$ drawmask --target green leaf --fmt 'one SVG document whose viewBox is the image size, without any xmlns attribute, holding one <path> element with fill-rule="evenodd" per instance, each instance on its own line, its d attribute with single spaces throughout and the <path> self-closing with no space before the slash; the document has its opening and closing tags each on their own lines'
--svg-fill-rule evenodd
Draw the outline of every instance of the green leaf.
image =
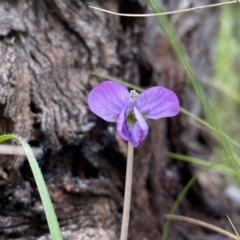
<svg viewBox="0 0 240 240">
<path fill-rule="evenodd" d="M 50 198 L 47 188 L 45 183 L 40 169 L 36 159 L 30 147 L 26 141 L 20 137 L 13 134 L 6 134 L 0 136 L 0 143 L 8 140 L 17 139 L 22 145 L 24 149 L 31 168 L 34 178 L 35 179 L 42 202 L 46 216 L 47 221 L 51 236 L 53 240 L 63 240 L 60 229 L 54 209 L 53 205 Z"/>
<path fill-rule="evenodd" d="M 169 153 L 168 151 L 167 156 L 173 159 L 181 160 L 182 161 L 189 162 L 193 164 L 196 164 L 203 167 L 211 167 L 215 169 L 219 170 L 225 173 L 227 173 L 233 175 L 239 174 L 239 171 L 237 170 L 233 170 L 233 169 L 226 166 L 220 163 L 221 162 L 232 161 L 233 159 L 222 159 L 217 162 L 214 162 L 214 165 L 213 163 L 208 161 L 208 160 L 199 159 L 194 157 L 190 157 L 186 155 L 179 154 L 170 152 Z"/>
</svg>

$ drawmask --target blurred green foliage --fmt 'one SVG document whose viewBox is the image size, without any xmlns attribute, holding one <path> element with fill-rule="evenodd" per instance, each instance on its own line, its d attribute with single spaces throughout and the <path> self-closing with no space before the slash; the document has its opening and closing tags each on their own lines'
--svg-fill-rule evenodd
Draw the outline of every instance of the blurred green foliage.
<svg viewBox="0 0 240 240">
<path fill-rule="evenodd" d="M 216 55 L 214 66 L 214 74 L 212 82 L 214 87 L 212 89 L 212 97 L 213 105 L 219 120 L 224 127 L 224 131 L 233 139 L 239 143 L 240 143 L 240 126 L 239 122 L 240 116 L 240 19 L 239 17 L 240 5 L 234 5 L 226 6 L 222 9 L 219 20 L 219 32 L 217 40 L 217 44 Z M 239 157 L 240 150 L 235 148 L 234 147 L 234 151 Z"/>
</svg>

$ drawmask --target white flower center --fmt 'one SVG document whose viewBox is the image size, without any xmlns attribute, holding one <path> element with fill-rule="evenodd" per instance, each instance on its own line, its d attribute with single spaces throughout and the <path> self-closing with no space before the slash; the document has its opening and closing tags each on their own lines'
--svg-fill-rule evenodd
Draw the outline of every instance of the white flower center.
<svg viewBox="0 0 240 240">
<path fill-rule="evenodd" d="M 130 92 L 130 96 L 132 101 L 136 101 L 135 100 L 139 94 L 135 91 L 137 90 L 131 90 Z"/>
</svg>

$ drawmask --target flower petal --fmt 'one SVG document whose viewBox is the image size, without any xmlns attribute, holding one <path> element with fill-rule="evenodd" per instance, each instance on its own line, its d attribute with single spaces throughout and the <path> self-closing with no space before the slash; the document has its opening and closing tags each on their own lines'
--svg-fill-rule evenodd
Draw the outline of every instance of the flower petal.
<svg viewBox="0 0 240 240">
<path fill-rule="evenodd" d="M 137 147 L 138 146 L 140 142 L 144 140 L 148 133 L 148 126 L 144 118 L 140 112 L 134 106 L 133 111 L 134 109 L 134 114 L 137 120 L 132 130 L 132 131 L 130 138 L 130 142 L 134 145 L 132 146 Z"/>
<path fill-rule="evenodd" d="M 123 86 L 115 82 L 111 81 L 106 81 L 101 83 L 96 87 L 91 90 L 88 96 L 88 103 L 91 110 L 93 112 L 100 117 L 107 121 L 112 122 L 116 122 L 120 113 L 121 113 L 125 106 L 129 104 L 131 99 L 130 100 L 130 95 L 127 89 Z"/>
<path fill-rule="evenodd" d="M 127 108 L 126 106 L 120 114 L 117 121 L 117 131 L 120 137 L 125 140 L 128 141 L 129 141 L 130 137 L 130 133 L 129 128 L 127 125 L 126 116 L 127 118 Z"/>
<path fill-rule="evenodd" d="M 133 127 L 128 126 L 126 118 L 127 118 L 127 108 L 125 108 L 121 113 L 119 116 L 117 123 L 117 129 L 118 133 L 122 139 L 127 140 L 125 141 L 130 141 L 134 147 L 137 147 L 141 141 L 145 138 L 148 132 L 148 126 L 145 120 L 139 111 L 135 108 L 133 110 L 137 121 L 136 122 Z"/>
<path fill-rule="evenodd" d="M 146 90 L 139 95 L 136 99 L 136 106 L 141 113 L 145 114 L 147 118 L 154 119 L 158 119 L 164 117 L 169 117 L 177 115 L 180 111 L 179 102 L 178 98 L 174 92 L 166 88 L 157 86 L 159 87 L 153 87 Z"/>
</svg>

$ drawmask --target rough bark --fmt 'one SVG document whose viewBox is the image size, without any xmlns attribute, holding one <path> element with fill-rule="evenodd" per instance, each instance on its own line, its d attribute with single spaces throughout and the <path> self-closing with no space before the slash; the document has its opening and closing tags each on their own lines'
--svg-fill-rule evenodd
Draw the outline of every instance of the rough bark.
<svg viewBox="0 0 240 240">
<path fill-rule="evenodd" d="M 107 123 L 90 113 L 86 102 L 88 91 L 100 81 L 92 72 L 105 73 L 119 77 L 135 84 L 146 88 L 155 85 L 163 85 L 175 91 L 180 98 L 182 105 L 197 115 L 201 115 L 201 108 L 189 87 L 183 72 L 175 58 L 166 39 L 157 24 L 154 18 L 133 18 L 119 17 L 99 12 L 88 8 L 90 2 L 82 0 L 45 0 L 39 1 L 20 0 L 16 1 L 0 1 L 1 20 L 0 25 L 0 133 L 12 132 L 26 138 L 31 145 L 41 148 L 45 154 L 39 161 L 55 207 L 65 239 L 118 239 L 122 209 L 125 168 L 126 143 L 117 136 L 114 125 Z M 159 239 L 163 230 L 164 214 L 168 213 L 181 190 L 194 173 L 188 164 L 173 161 L 166 156 L 167 151 L 196 155 L 208 153 L 208 146 L 205 135 L 198 129 L 191 125 L 184 116 L 180 115 L 174 118 L 150 122 L 150 132 L 147 138 L 136 150 L 134 162 L 134 178 L 132 208 L 129 239 Z M 49 239 L 48 230 L 37 190 L 26 158 L 1 156 L 0 165 L 0 235 L 2 239 L 44 239 Z M 214 38 L 216 33 L 218 10 L 208 9 L 207 10 L 172 16 L 171 21 L 185 45 L 200 78 L 207 78 L 211 74 Z M 222 227 L 225 223 L 220 221 L 222 205 L 215 201 L 208 201 L 209 193 L 197 183 L 182 203 L 178 213 L 207 220 Z M 169 239 L 215 239 L 216 235 L 200 228 L 181 223 L 172 223 Z M 145 1 L 139 0 L 132 1 L 114 0 L 103 1 L 97 0 L 90 4 L 120 12 L 143 13 L 149 11 Z M 209 0 L 198 2 L 192 0 L 180 1 L 162 1 L 167 10 L 171 10 L 210 3 Z"/>
</svg>

